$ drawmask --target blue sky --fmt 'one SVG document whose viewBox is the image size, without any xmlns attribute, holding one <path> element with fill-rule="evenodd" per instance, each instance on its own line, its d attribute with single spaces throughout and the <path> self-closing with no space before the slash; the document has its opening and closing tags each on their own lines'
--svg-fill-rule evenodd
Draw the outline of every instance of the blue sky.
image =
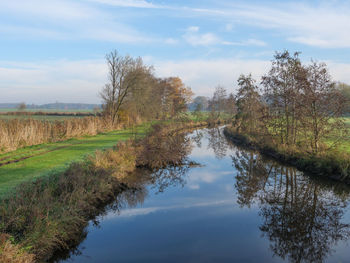
<svg viewBox="0 0 350 263">
<path fill-rule="evenodd" d="M 198 95 L 210 95 L 217 84 L 224 85 L 230 92 L 236 89 L 236 81 L 240 73 L 252 73 L 257 79 L 268 70 L 270 62 L 275 51 L 289 50 L 302 52 L 302 59 L 307 63 L 311 58 L 326 62 L 335 80 L 350 83 L 350 2 L 333 0 L 323 1 L 277 1 L 179 0 L 165 1 L 125 0 L 0 0 L 0 102 L 13 102 L 24 101 L 28 103 L 73 102 L 100 103 L 97 93 L 107 80 L 104 55 L 115 48 L 119 53 L 143 57 L 145 62 L 154 65 L 155 71 L 158 77 L 179 76 Z"/>
</svg>

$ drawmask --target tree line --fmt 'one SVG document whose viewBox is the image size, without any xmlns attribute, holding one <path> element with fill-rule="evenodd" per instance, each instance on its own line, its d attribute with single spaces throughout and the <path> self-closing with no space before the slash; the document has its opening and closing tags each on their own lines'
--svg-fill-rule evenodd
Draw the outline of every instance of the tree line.
<svg viewBox="0 0 350 263">
<path fill-rule="evenodd" d="M 103 115 L 112 125 L 127 120 L 134 123 L 142 120 L 161 119 L 172 118 L 181 112 L 187 111 L 187 105 L 190 101 L 193 94 L 190 88 L 185 86 L 180 77 L 156 78 L 153 67 L 146 65 L 140 57 L 134 58 L 128 56 L 122 56 L 115 50 L 106 55 L 106 60 L 108 67 L 108 82 L 100 92 L 100 96 L 103 102 Z"/>
<path fill-rule="evenodd" d="M 237 81 L 238 89 L 235 94 L 230 94 L 222 87 L 217 87 L 212 97 L 207 100 L 208 110 L 213 117 L 217 117 L 224 113 L 232 119 L 232 123 L 238 133 L 263 136 L 276 144 L 303 149 L 315 154 L 340 142 L 347 133 L 344 117 L 349 108 L 350 87 L 345 84 L 334 82 L 325 63 L 311 60 L 310 64 L 305 64 L 301 61 L 299 52 L 292 54 L 287 51 L 275 53 L 269 71 L 261 79 L 259 84 L 250 74 L 240 76 Z M 330 142 L 327 147 L 325 143 L 327 139 Z"/>
</svg>

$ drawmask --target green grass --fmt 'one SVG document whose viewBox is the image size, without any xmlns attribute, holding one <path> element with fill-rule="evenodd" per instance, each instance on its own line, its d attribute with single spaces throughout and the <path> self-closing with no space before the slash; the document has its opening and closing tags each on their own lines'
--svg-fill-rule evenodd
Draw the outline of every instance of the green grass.
<svg viewBox="0 0 350 263">
<path fill-rule="evenodd" d="M 0 163 L 19 159 L 29 157 L 28 159 L 25 159 L 18 162 L 0 166 L 0 196 L 3 196 L 10 191 L 17 185 L 23 182 L 64 170 L 72 162 L 84 159 L 87 155 L 92 154 L 99 149 L 105 149 L 114 146 L 118 141 L 125 140 L 132 137 L 133 133 L 131 129 L 128 129 L 100 134 L 96 136 L 88 136 L 77 139 L 71 139 L 66 141 L 39 145 L 27 147 L 8 153 L 0 155 Z M 137 135 L 140 136 L 144 135 L 151 124 L 145 124 L 140 126 L 136 127 Z"/>
</svg>

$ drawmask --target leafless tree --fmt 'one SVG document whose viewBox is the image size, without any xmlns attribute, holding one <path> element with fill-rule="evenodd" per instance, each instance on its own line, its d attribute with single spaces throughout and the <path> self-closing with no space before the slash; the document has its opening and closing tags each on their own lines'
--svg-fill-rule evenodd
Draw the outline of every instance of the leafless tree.
<svg viewBox="0 0 350 263">
<path fill-rule="evenodd" d="M 343 119 L 341 118 L 344 112 L 346 104 L 345 98 L 332 80 L 330 75 L 327 69 L 326 64 L 313 61 L 307 68 L 307 85 L 304 85 L 301 93 L 302 113 L 302 117 L 300 120 L 305 131 L 304 136 L 309 139 L 310 145 L 313 152 L 317 153 L 320 149 L 320 144 L 321 140 L 331 136 L 334 138 L 341 138 L 341 133 L 345 134 L 345 124 Z"/>
<path fill-rule="evenodd" d="M 26 108 L 26 104 L 23 102 L 21 103 L 17 106 L 18 111 L 19 110 L 20 111 L 24 111 Z"/>
<path fill-rule="evenodd" d="M 238 80 L 239 89 L 236 95 L 237 114 L 235 120 L 235 125 L 238 131 L 243 131 L 251 133 L 258 131 L 259 127 L 259 122 L 262 114 L 263 108 L 260 95 L 258 91 L 258 87 L 255 85 L 255 81 L 250 74 L 246 76 L 246 75 L 241 74 Z"/>
<path fill-rule="evenodd" d="M 296 140 L 298 129 L 297 123 L 298 117 L 298 111 L 299 101 L 298 97 L 300 88 L 305 84 L 305 71 L 299 58 L 299 52 L 294 53 L 294 56 L 290 55 L 288 51 L 285 51 L 280 53 L 277 52 L 272 62 L 272 66 L 267 75 L 263 76 L 262 83 L 265 89 L 264 97 L 269 105 L 270 123 L 271 127 L 280 138 L 282 144 L 293 144 Z"/>
<path fill-rule="evenodd" d="M 141 74 L 147 67 L 143 65 L 143 62 L 141 58 L 134 59 L 129 56 L 120 56 L 116 50 L 115 50 L 106 55 L 106 59 L 108 67 L 108 79 L 109 81 L 101 91 L 100 96 L 103 101 L 103 108 L 105 115 L 110 119 L 112 126 L 116 123 L 118 119 L 118 114 L 127 96 L 132 88 L 136 85 L 140 78 Z"/>
</svg>

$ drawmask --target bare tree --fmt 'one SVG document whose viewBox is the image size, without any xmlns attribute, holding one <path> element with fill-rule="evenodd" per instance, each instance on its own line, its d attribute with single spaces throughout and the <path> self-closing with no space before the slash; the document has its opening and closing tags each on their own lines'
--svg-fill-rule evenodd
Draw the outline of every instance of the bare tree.
<svg viewBox="0 0 350 263">
<path fill-rule="evenodd" d="M 226 108 L 227 96 L 227 92 L 225 88 L 221 86 L 217 86 L 215 89 L 212 99 L 209 102 L 209 107 L 211 111 L 212 118 L 216 119 L 219 118 L 220 118 L 221 113 L 223 113 L 224 112 Z"/>
<path fill-rule="evenodd" d="M 102 98 L 103 102 L 103 110 L 105 115 L 109 117 L 112 125 L 114 125 L 118 120 L 118 114 L 127 96 L 132 88 L 136 85 L 139 80 L 141 73 L 146 69 L 141 58 L 134 59 L 129 56 L 120 56 L 116 50 L 115 50 L 106 55 L 106 59 L 108 67 L 108 78 L 109 82 L 105 86 L 100 93 L 100 97 Z"/>
<path fill-rule="evenodd" d="M 345 124 L 342 118 L 346 104 L 345 98 L 332 80 L 330 75 L 327 69 L 326 64 L 322 63 L 312 62 L 307 68 L 308 77 L 307 80 L 307 85 L 304 85 L 301 95 L 302 109 L 302 115 L 301 122 L 305 131 L 304 133 L 306 138 L 308 138 L 313 152 L 319 152 L 320 144 L 321 140 L 327 138 L 327 136 L 331 136 L 334 138 L 341 138 L 341 133 L 345 133 Z"/>
<path fill-rule="evenodd" d="M 17 106 L 18 111 L 19 110 L 20 111 L 24 111 L 26 108 L 26 104 L 23 102 L 21 103 Z"/>
<path fill-rule="evenodd" d="M 246 76 L 242 74 L 238 80 L 239 89 L 237 93 L 236 98 L 237 112 L 235 120 L 235 125 L 238 131 L 242 130 L 251 133 L 257 132 L 259 126 L 259 122 L 261 118 L 263 108 L 260 95 L 258 91 L 258 87 L 255 85 L 255 81 L 250 74 Z"/>
<path fill-rule="evenodd" d="M 293 56 L 287 51 L 279 53 L 277 52 L 272 62 L 272 66 L 268 74 L 262 77 L 262 83 L 265 89 L 264 97 L 269 105 L 270 115 L 270 124 L 275 132 L 280 138 L 282 144 L 286 143 L 287 144 L 295 143 L 296 139 L 298 126 L 297 125 L 299 99 L 298 101 L 299 90 L 305 82 L 305 71 L 301 64 L 299 57 L 299 53 L 297 51 Z"/>
</svg>

